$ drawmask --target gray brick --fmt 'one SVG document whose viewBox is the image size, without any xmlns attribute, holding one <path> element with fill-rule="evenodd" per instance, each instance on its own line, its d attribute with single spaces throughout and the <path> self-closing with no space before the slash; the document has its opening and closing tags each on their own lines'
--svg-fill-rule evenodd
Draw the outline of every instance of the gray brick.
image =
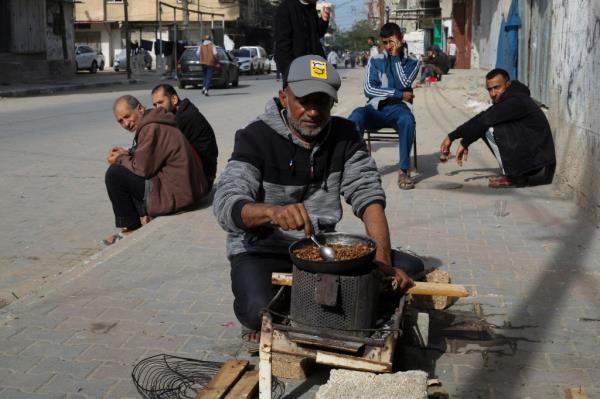
<svg viewBox="0 0 600 399">
<path fill-rule="evenodd" d="M 71 360 L 75 358 L 85 350 L 90 345 L 65 345 L 57 344 L 41 341 L 37 341 L 32 344 L 26 349 L 22 353 L 26 355 L 32 356 L 55 357 L 59 357 L 66 360 Z"/>
<path fill-rule="evenodd" d="M 18 340 L 8 339 L 6 340 L 0 340 L 0 354 L 11 355 L 20 353 L 29 346 L 35 341 L 22 339 Z"/>
<path fill-rule="evenodd" d="M 36 327 L 32 327 L 24 329 L 13 337 L 12 339 L 17 340 L 43 341 L 56 344 L 60 344 L 66 341 L 73 334 L 70 332 L 58 331 L 45 329 Z"/>
<path fill-rule="evenodd" d="M 66 375 L 55 375 L 51 380 L 46 383 L 43 387 L 39 389 L 39 393 L 71 393 L 84 395 L 95 398 L 100 398 L 111 389 L 112 386 L 116 384 L 117 381 L 113 380 L 96 380 L 92 381 L 79 379 Z"/>
<path fill-rule="evenodd" d="M 18 389 L 25 392 L 33 393 L 51 379 L 54 375 L 49 372 L 42 374 L 30 374 L 19 372 L 13 373 L 0 373 L 0 386 L 7 388 L 11 388 Z"/>
<path fill-rule="evenodd" d="M 161 350 L 167 352 L 175 352 L 185 343 L 188 338 L 186 337 L 181 337 L 164 335 L 158 336 L 144 335 L 146 336 L 133 336 L 126 342 L 125 347 L 130 348 L 141 348 Z"/>
<path fill-rule="evenodd" d="M 98 361 L 87 362 L 83 362 L 70 360 L 66 360 L 55 357 L 53 358 L 44 358 L 28 373 L 35 374 L 43 374 L 49 372 L 64 375 L 68 375 L 78 379 L 84 379 L 92 373 L 97 368 L 102 364 Z"/>
<path fill-rule="evenodd" d="M 140 396 L 131 380 L 120 380 L 103 399 L 138 399 Z"/>
<path fill-rule="evenodd" d="M 133 349 L 131 348 L 116 348 L 103 345 L 93 345 L 80 355 L 77 360 L 85 362 L 90 361 L 110 361 L 122 364 L 134 365 L 141 359 L 146 351 L 146 349 L 142 348 Z"/>
<path fill-rule="evenodd" d="M 28 356 L 22 354 L 18 355 L 0 355 L 0 369 L 7 369 L 12 370 L 16 372 L 26 372 L 34 367 L 39 363 L 42 357 L 38 356 Z"/>
<path fill-rule="evenodd" d="M 547 354 L 548 357 L 551 363 L 554 370 L 583 369 L 592 369 L 596 368 L 600 369 L 600 354 L 589 356 L 584 356 L 586 355 L 579 356 L 571 354 Z"/>
<path fill-rule="evenodd" d="M 10 388 L 0 392 L 0 399 L 66 399 L 68 395 L 59 393 L 53 394 L 40 394 L 28 392 L 24 392 L 14 388 Z"/>
</svg>

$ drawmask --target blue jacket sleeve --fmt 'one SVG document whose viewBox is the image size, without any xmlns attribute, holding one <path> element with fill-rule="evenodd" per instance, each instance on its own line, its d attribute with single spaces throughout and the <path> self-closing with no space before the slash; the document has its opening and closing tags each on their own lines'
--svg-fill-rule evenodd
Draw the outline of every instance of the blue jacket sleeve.
<svg viewBox="0 0 600 399">
<path fill-rule="evenodd" d="M 382 83 L 379 77 L 380 72 L 375 58 L 371 57 L 369 60 L 365 73 L 364 84 L 364 91 L 365 95 L 368 99 L 379 97 L 392 97 L 400 95 L 401 97 L 401 92 L 393 88 L 383 87 Z"/>
<path fill-rule="evenodd" d="M 400 89 L 411 87 L 412 83 L 416 78 L 419 68 L 419 61 L 409 58 L 392 57 L 393 71 L 397 81 L 401 87 L 396 87 Z"/>
</svg>

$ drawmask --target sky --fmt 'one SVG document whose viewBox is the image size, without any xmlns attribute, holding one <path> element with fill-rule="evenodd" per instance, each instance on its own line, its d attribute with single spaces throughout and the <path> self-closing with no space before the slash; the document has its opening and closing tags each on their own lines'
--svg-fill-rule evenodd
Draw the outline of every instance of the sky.
<svg viewBox="0 0 600 399">
<path fill-rule="evenodd" d="M 347 30 L 358 20 L 366 19 L 367 13 L 366 0 L 327 0 L 335 6 L 334 15 L 337 26 L 343 30 Z"/>
</svg>

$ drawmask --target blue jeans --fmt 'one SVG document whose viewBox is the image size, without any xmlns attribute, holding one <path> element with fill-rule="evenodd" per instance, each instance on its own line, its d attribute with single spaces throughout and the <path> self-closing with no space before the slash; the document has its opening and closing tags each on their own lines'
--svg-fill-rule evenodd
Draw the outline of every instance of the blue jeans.
<svg viewBox="0 0 600 399">
<path fill-rule="evenodd" d="M 209 90 L 211 81 L 213 75 L 214 67 L 213 67 L 209 65 L 204 65 L 203 63 L 202 67 L 203 71 L 203 89 L 208 90 Z"/>
<path fill-rule="evenodd" d="M 404 103 L 400 104 L 387 105 L 380 112 L 370 105 L 356 108 L 348 118 L 356 124 L 361 134 L 367 129 L 380 129 L 386 127 L 394 128 L 398 134 L 399 150 L 399 165 L 401 169 L 408 170 L 410 166 L 410 152 L 415 136 L 415 120 L 411 110 Z"/>
</svg>

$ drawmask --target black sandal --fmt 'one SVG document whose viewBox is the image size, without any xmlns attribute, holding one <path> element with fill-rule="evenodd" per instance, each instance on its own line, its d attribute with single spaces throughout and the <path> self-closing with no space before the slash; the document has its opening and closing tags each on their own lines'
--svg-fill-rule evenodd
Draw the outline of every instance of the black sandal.
<svg viewBox="0 0 600 399">
<path fill-rule="evenodd" d="M 413 189 L 415 188 L 415 184 L 413 180 L 411 179 L 409 175 L 401 171 L 398 175 L 398 178 L 397 182 L 398 186 L 401 190 L 408 190 Z"/>
</svg>

